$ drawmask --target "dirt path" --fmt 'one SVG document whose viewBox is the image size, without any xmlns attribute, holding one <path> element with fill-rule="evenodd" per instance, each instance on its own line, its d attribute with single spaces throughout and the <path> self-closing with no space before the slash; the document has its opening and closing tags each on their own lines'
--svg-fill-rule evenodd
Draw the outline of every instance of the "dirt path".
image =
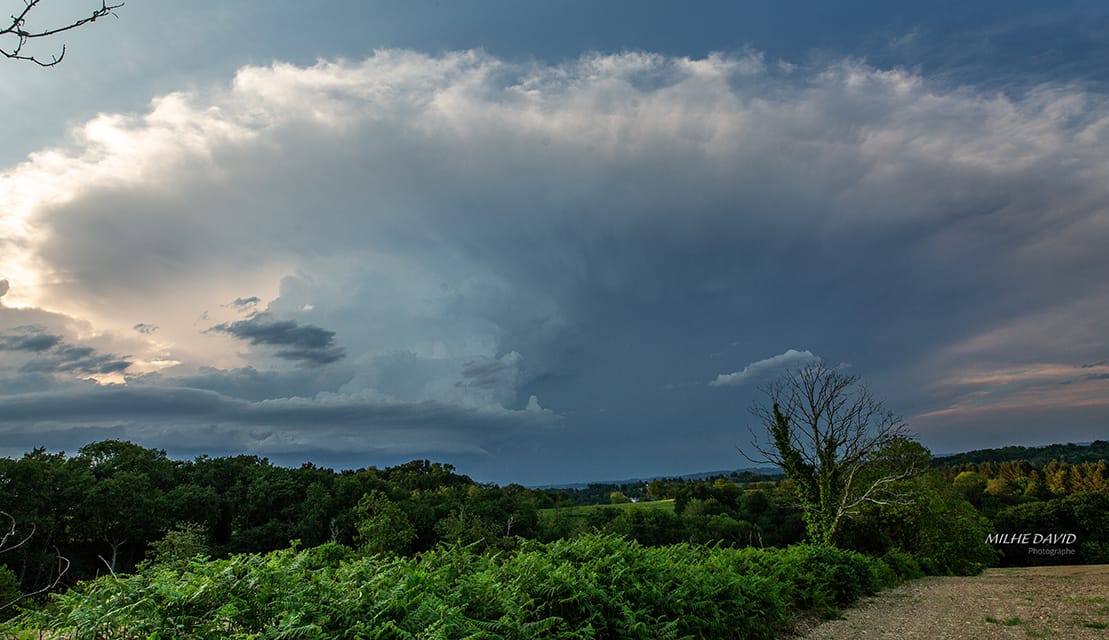
<svg viewBox="0 0 1109 640">
<path fill-rule="evenodd" d="M 938 577 L 921 579 L 863 600 L 858 606 L 844 612 L 844 619 L 824 622 L 803 636 L 804 640 L 910 639 L 915 638 L 985 640 L 1019 638 L 1109 639 L 1109 565 L 1088 565 L 991 569 L 976 577 Z"/>
</svg>

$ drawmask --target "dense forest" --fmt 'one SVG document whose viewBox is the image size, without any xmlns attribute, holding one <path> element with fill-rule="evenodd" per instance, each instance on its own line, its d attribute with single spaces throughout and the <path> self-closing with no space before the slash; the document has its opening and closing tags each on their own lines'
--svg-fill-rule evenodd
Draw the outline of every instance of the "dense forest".
<svg viewBox="0 0 1109 640">
<path fill-rule="evenodd" d="M 309 465 L 288 469 L 251 455 L 174 461 L 162 451 L 119 440 L 88 444 L 73 455 L 35 450 L 18 459 L 0 459 L 0 509 L 11 525 L 0 547 L 0 605 L 41 590 L 64 593 L 43 610 L 44 597 L 27 598 L 0 611 L 7 618 L 22 608 L 44 625 L 46 615 L 75 615 L 71 598 L 117 597 L 118 589 L 188 591 L 229 574 L 260 572 L 275 581 L 307 570 L 340 582 L 360 572 L 409 575 L 416 566 L 442 595 L 437 615 L 452 617 L 455 632 L 476 621 L 500 620 L 520 631 L 569 624 L 565 609 L 530 618 L 515 609 L 561 586 L 545 583 L 481 613 L 447 596 L 460 580 L 476 591 L 493 588 L 479 581 L 584 554 L 598 566 L 617 561 L 600 557 L 611 552 L 634 571 L 655 571 L 671 560 L 700 573 L 724 562 L 737 580 L 748 573 L 774 583 L 775 602 L 757 605 L 791 611 L 840 605 L 892 581 L 928 574 L 971 574 L 992 563 L 1109 562 L 1109 471 L 1105 458 L 1089 459 L 1106 444 L 1054 446 L 1063 459 L 1045 461 L 1039 450 L 1026 450 L 1030 459 L 997 461 L 997 451 L 985 452 L 980 461 L 941 457 L 928 472 L 904 482 L 913 501 L 867 505 L 838 532 L 832 567 L 853 565 L 857 584 L 849 596 L 829 595 L 830 584 L 791 585 L 782 568 L 826 552 L 801 545 L 806 531 L 788 478 L 750 474 L 591 485 L 583 489 L 543 489 L 477 483 L 448 465 L 419 460 L 394 467 L 336 471 Z M 1074 533 L 1074 555 L 1063 559 L 1029 555 L 1025 547 L 986 544 L 986 536 L 993 531 Z M 417 624 L 411 609 L 390 613 L 396 625 Z M 643 606 L 643 616 L 660 615 L 649 601 L 620 604 L 628 611 Z M 766 549 L 763 555 L 725 554 L 725 550 Z"/>
<path fill-rule="evenodd" d="M 933 457 L 933 467 L 949 467 L 968 463 L 1025 461 L 1032 464 L 1041 465 L 1052 461 L 1069 463 L 1094 462 L 1102 460 L 1109 460 L 1109 441 L 1098 440 L 1088 444 L 1055 444 L 1037 447 L 1015 446 L 976 450 L 960 453 Z"/>
</svg>

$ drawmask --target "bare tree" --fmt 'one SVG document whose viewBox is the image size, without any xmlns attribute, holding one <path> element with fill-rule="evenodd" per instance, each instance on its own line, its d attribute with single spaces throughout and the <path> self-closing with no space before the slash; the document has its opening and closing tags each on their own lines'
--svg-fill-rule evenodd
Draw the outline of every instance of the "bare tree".
<svg viewBox="0 0 1109 640">
<path fill-rule="evenodd" d="M 55 547 L 55 552 L 57 561 L 56 574 L 45 586 L 32 592 L 22 594 L 17 597 L 6 602 L 0 602 L 0 612 L 25 599 L 36 596 L 56 588 L 69 568 L 70 564 L 69 560 L 61 555 L 60 551 Z M 0 515 L 8 520 L 8 527 L 0 537 L 0 554 L 17 549 L 29 541 L 34 534 L 36 529 L 33 525 L 30 532 L 25 535 L 17 534 L 17 522 L 15 517 L 4 511 L 0 511 Z"/>
<path fill-rule="evenodd" d="M 786 373 L 780 379 L 763 387 L 765 402 L 755 402 L 751 412 L 766 426 L 772 445 L 761 444 L 757 438 L 752 444 L 762 459 L 744 456 L 756 463 L 770 462 L 781 467 L 795 484 L 810 538 L 817 542 L 831 545 L 842 520 L 855 514 L 864 503 L 907 502 L 910 496 L 899 490 L 899 483 L 924 471 L 928 461 L 926 450 L 910 441 L 912 435 L 903 420 L 885 408 L 855 376 L 849 376 L 821 361 Z"/>
<path fill-rule="evenodd" d="M 91 14 L 60 25 L 33 27 L 27 22 L 33 11 L 41 4 L 41 0 L 24 0 L 24 6 L 18 13 L 12 15 L 10 25 L 0 29 L 0 52 L 9 59 L 29 61 L 44 67 L 52 67 L 61 62 L 66 52 L 66 46 L 62 45 L 59 54 L 52 56 L 50 61 L 43 60 L 33 54 L 24 53 L 24 48 L 31 40 L 44 39 L 77 28 L 109 15 L 115 16 L 114 10 L 121 7 L 124 3 L 109 5 L 106 0 L 102 0 L 101 6 L 92 10 Z"/>
</svg>

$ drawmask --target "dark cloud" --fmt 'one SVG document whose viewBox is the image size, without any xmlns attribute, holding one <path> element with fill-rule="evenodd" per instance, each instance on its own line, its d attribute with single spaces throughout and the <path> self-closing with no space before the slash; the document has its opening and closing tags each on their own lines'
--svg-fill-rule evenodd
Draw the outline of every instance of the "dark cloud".
<svg viewBox="0 0 1109 640">
<path fill-rule="evenodd" d="M 23 364 L 19 369 L 21 373 L 36 374 L 71 373 L 81 375 L 89 375 L 119 373 L 127 370 L 132 364 L 128 358 L 99 352 L 92 347 L 67 344 L 62 336 L 50 333 L 42 327 L 24 326 L 0 333 L 0 351 L 24 352 L 33 354 L 32 359 Z"/>
<path fill-rule="evenodd" d="M 157 331 L 160 328 L 156 325 L 145 323 L 138 323 L 133 326 L 133 329 L 141 334 L 149 335 Z"/>
<path fill-rule="evenodd" d="M 240 308 L 252 307 L 260 303 L 260 298 L 256 296 L 251 296 L 249 297 L 239 297 L 232 301 L 231 305 Z"/>
<path fill-rule="evenodd" d="M 320 368 L 314 367 L 283 371 L 261 371 L 253 367 L 245 367 L 226 370 L 210 367 L 201 367 L 197 374 L 163 379 L 159 376 L 145 376 L 142 382 L 146 384 L 155 384 L 209 390 L 230 397 L 252 401 L 299 396 L 312 397 L 321 392 L 334 391 L 351 380 L 351 372 L 337 370 L 333 367 Z"/>
<path fill-rule="evenodd" d="M 42 327 L 19 327 L 0 333 L 0 350 L 15 351 L 42 352 L 52 349 L 61 343 L 63 337 L 47 333 Z"/>
<path fill-rule="evenodd" d="M 546 412 L 471 409 L 434 402 L 405 403 L 325 393 L 315 398 L 274 399 L 254 402 L 233 398 L 212 391 L 172 386 L 139 385 L 92 386 L 52 392 L 8 394 L 4 400 L 5 414 L 0 433 L 6 446 L 38 446 L 62 430 L 70 439 L 103 437 L 104 428 L 119 436 L 154 446 L 203 452 L 218 450 L 259 452 L 268 455 L 311 450 L 352 455 L 384 452 L 458 454 L 479 454 L 516 433 L 548 428 L 557 420 Z M 197 450 L 198 439 L 210 446 Z M 83 425 L 79 430 L 72 427 L 76 421 Z"/>
<path fill-rule="evenodd" d="M 23 365 L 20 370 L 26 373 L 72 373 L 86 375 L 121 373 L 127 370 L 132 363 L 125 357 L 99 353 L 93 348 L 61 344 L 41 356 L 37 357 Z"/>
<path fill-rule="evenodd" d="M 506 376 L 515 376 L 515 370 L 514 363 L 497 360 L 487 362 L 467 362 L 460 373 L 465 380 L 464 383 L 460 381 L 459 384 L 468 384 L 481 388 L 491 389 L 503 384 Z"/>
<path fill-rule="evenodd" d="M 263 345 L 279 347 L 275 354 L 279 358 L 298 362 L 312 366 L 321 366 L 335 362 L 343 358 L 345 354 L 343 349 L 334 345 L 335 332 L 313 325 L 302 325 L 290 320 L 276 320 L 266 313 L 259 313 L 247 319 L 213 326 L 208 331 L 222 332 L 255 345 Z"/>
</svg>

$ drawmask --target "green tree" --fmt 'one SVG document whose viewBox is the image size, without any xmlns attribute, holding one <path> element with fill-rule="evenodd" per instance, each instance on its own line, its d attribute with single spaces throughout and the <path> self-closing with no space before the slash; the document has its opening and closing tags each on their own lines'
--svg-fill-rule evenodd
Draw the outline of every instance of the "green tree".
<svg viewBox="0 0 1109 640">
<path fill-rule="evenodd" d="M 898 482 L 916 475 L 927 468 L 928 457 L 912 447 L 907 426 L 855 378 L 820 361 L 789 372 L 762 389 L 767 399 L 752 406 L 752 413 L 763 422 L 772 444 L 764 446 L 757 438 L 753 446 L 763 458 L 747 458 L 756 463 L 769 462 L 779 466 L 794 483 L 810 539 L 817 543 L 834 544 L 836 533 L 844 519 L 856 515 L 864 504 L 906 500 L 898 491 Z"/>
<path fill-rule="evenodd" d="M 187 522 L 178 524 L 167 532 L 164 537 L 150 544 L 148 555 L 150 563 L 171 566 L 178 566 L 197 556 L 210 556 L 211 550 L 208 541 L 208 532 L 204 526 L 196 523 Z"/>
<path fill-rule="evenodd" d="M 611 504 L 625 504 L 630 503 L 630 499 L 623 493 L 619 491 L 614 491 L 610 493 L 609 498 Z"/>
<path fill-rule="evenodd" d="M 84 460 L 95 480 L 86 487 L 82 504 L 83 520 L 81 528 L 90 542 L 107 544 L 96 551 L 100 560 L 113 573 L 121 568 L 130 569 L 141 556 L 146 544 L 156 539 L 169 525 L 165 492 L 173 486 L 175 463 L 168 458 L 164 450 L 149 449 L 127 441 L 107 440 L 89 444 L 79 450 L 78 460 Z"/>
<path fill-rule="evenodd" d="M 403 510 L 380 491 L 374 490 L 362 497 L 355 508 L 356 532 L 355 541 L 365 550 L 374 554 L 395 554 L 402 555 L 408 553 L 416 536 L 416 530 Z"/>
<path fill-rule="evenodd" d="M 434 528 L 441 541 L 449 543 L 456 543 L 464 545 L 477 545 L 483 548 L 493 546 L 503 538 L 502 532 L 498 526 L 464 510 L 460 510 L 438 521 Z"/>
<path fill-rule="evenodd" d="M 23 598 L 19 587 L 19 581 L 16 575 L 4 565 L 0 564 L 0 622 L 9 618 L 16 613 L 10 606 Z"/>
<path fill-rule="evenodd" d="M 5 564 L 0 564 L 0 621 L 8 619 L 14 613 L 12 606 L 23 600 L 46 592 L 54 588 L 58 585 L 68 569 L 69 561 L 62 557 L 59 552 L 58 557 L 58 572 L 53 582 L 36 591 L 27 593 L 22 592 L 19 578 Z M 34 536 L 35 530 L 32 526 L 30 532 L 20 531 L 16 519 L 9 513 L 0 511 L 0 520 L 6 520 L 7 530 L 0 530 L 0 555 L 23 547 Z"/>
<path fill-rule="evenodd" d="M 30 535 L 24 543 L 4 554 L 4 562 L 18 575 L 23 593 L 35 593 L 53 588 L 60 578 L 59 573 L 70 565 L 66 559 L 72 556 L 85 523 L 84 504 L 90 486 L 94 481 L 86 460 L 79 458 L 68 458 L 62 453 L 49 453 L 39 447 L 17 460 L 0 459 L 0 490 L 5 510 L 19 523 L 20 539 Z M 92 576 L 93 571 L 76 577 Z M 9 543 L 16 537 L 7 538 Z"/>
<path fill-rule="evenodd" d="M 959 575 L 974 575 L 996 560 L 996 555 L 985 539 L 991 524 L 962 496 L 957 488 L 950 485 L 936 472 L 929 472 L 919 477 L 903 482 L 912 498 L 909 502 L 870 505 L 868 511 L 876 516 L 881 532 L 896 549 L 914 554 L 930 573 L 953 573 Z"/>
</svg>

